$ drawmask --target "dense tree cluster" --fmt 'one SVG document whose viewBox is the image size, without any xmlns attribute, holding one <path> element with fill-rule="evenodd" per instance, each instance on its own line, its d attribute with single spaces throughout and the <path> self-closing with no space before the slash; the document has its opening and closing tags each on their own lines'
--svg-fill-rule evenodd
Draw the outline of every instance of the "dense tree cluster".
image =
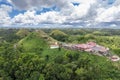
<svg viewBox="0 0 120 80">
<path fill-rule="evenodd" d="M 66 54 L 60 56 L 60 55 L 55 57 L 53 61 L 46 60 L 45 57 L 41 57 L 40 55 L 36 54 L 22 54 L 18 51 L 13 49 L 14 48 L 9 47 L 5 49 L 4 50 L 4 51 L 0 53 L 0 75 L 1 79 L 6 80 L 102 80 L 119 80 L 120 75 L 119 75 L 120 73 L 117 68 L 114 67 L 109 61 L 107 62 L 105 58 L 99 58 L 102 60 L 97 60 L 98 56 L 93 56 L 89 55 L 84 52 L 81 53 L 79 52 L 68 51 L 64 53 Z M 82 55 L 83 53 L 84 55 L 84 56 Z M 55 52 L 54 54 L 56 54 Z M 99 62 L 100 61 L 102 62 Z"/>
</svg>

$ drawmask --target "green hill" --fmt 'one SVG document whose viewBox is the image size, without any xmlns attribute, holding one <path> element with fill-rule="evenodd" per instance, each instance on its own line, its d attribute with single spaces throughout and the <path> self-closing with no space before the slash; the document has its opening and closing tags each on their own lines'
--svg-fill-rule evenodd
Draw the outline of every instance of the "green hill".
<svg viewBox="0 0 120 80">
<path fill-rule="evenodd" d="M 68 36 L 67 34 L 62 31 L 58 30 L 53 30 L 50 34 L 50 36 L 59 41 L 65 42 L 67 40 Z"/>
<path fill-rule="evenodd" d="M 22 48 L 23 51 L 28 52 L 37 52 L 35 51 L 39 52 L 37 51 L 42 51 L 43 49 L 48 48 L 48 44 L 43 37 L 39 36 L 39 34 L 37 32 L 33 32 L 31 33 L 27 36 L 19 41 L 18 46 Z"/>
<path fill-rule="evenodd" d="M 30 31 L 27 29 L 21 29 L 15 34 L 21 38 L 23 38 L 30 34 Z"/>
<path fill-rule="evenodd" d="M 54 39 L 48 35 L 48 34 L 41 30 L 36 30 L 36 34 L 37 33 L 39 37 L 43 38 L 46 42 L 50 44 L 58 41 Z"/>
<path fill-rule="evenodd" d="M 50 44 L 57 41 L 58 40 L 56 40 L 52 38 L 43 31 L 39 30 L 36 31 L 34 31 L 29 34 L 29 35 L 22 39 L 18 42 L 18 47 L 22 53 L 29 54 L 38 54 L 46 58 L 47 57 L 49 57 L 50 61 L 53 61 L 56 56 L 61 55 L 65 55 L 63 54 L 69 50 L 61 49 L 62 50 L 56 49 L 50 49 L 49 46 Z"/>
</svg>

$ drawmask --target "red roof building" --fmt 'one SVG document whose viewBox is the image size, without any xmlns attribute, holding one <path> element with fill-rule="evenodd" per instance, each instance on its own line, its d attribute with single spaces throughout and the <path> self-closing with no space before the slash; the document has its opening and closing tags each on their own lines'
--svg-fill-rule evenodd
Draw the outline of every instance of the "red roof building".
<svg viewBox="0 0 120 80">
<path fill-rule="evenodd" d="M 102 54 L 102 55 L 106 55 L 108 52 L 109 48 L 106 48 L 102 46 L 98 45 L 94 42 L 89 42 L 85 44 L 78 44 L 73 47 L 78 50 L 82 50 L 88 52 L 94 52 L 97 53 L 95 52 Z"/>
<path fill-rule="evenodd" d="M 81 44 L 75 45 L 76 48 L 82 50 L 89 49 L 97 45 L 95 44 L 97 43 L 91 42 L 86 43 L 88 44 Z"/>
</svg>

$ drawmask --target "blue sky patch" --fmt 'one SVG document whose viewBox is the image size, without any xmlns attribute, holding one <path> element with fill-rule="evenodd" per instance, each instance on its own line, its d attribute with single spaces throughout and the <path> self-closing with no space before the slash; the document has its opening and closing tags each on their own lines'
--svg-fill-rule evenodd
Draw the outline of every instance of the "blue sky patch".
<svg viewBox="0 0 120 80">
<path fill-rule="evenodd" d="M 10 17 L 12 18 L 17 15 L 21 13 L 22 14 L 27 11 L 25 10 L 20 11 L 18 10 L 14 10 L 13 8 L 12 12 L 9 13 Z"/>
<path fill-rule="evenodd" d="M 114 0 L 109 0 L 108 3 L 108 4 L 112 4 L 116 1 Z"/>
<path fill-rule="evenodd" d="M 1 0 L 0 5 L 4 5 L 2 4 L 12 6 L 10 3 L 4 1 L 2 1 Z"/>
<path fill-rule="evenodd" d="M 53 6 L 49 8 L 42 8 L 42 10 L 38 11 L 37 10 L 37 14 L 45 13 L 51 11 L 60 11 L 60 9 L 59 9 L 55 6 Z"/>
<path fill-rule="evenodd" d="M 80 3 L 71 3 L 75 6 L 79 6 Z"/>
</svg>

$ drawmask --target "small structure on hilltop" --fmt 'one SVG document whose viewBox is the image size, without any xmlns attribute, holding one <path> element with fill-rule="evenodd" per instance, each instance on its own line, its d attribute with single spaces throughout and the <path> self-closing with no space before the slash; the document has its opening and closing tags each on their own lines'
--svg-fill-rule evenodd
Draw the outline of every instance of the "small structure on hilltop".
<svg viewBox="0 0 120 80">
<path fill-rule="evenodd" d="M 59 46 L 58 42 L 54 42 L 56 43 L 51 43 L 50 45 L 50 49 L 51 49 L 59 48 Z"/>
</svg>

